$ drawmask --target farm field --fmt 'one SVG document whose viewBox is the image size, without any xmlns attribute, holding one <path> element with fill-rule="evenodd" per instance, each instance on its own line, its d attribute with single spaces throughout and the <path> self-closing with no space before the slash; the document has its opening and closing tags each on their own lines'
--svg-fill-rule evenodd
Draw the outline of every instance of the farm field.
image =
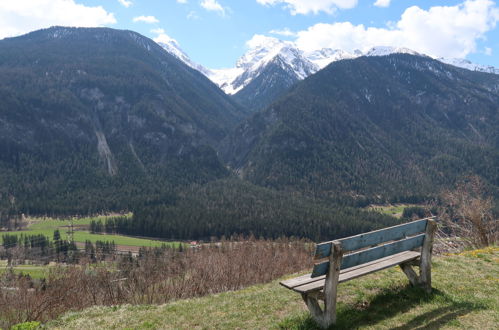
<svg viewBox="0 0 499 330">
<path fill-rule="evenodd" d="M 13 272 L 16 274 L 21 274 L 28 275 L 32 278 L 37 279 L 45 278 L 47 274 L 50 267 L 51 266 L 31 265 L 20 265 L 12 267 Z M 7 261 L 5 260 L 0 260 L 0 275 L 7 271 L 11 267 L 7 268 Z"/>
<path fill-rule="evenodd" d="M 84 244 L 86 240 L 90 240 L 93 244 L 97 241 L 113 241 L 121 249 L 125 251 L 127 246 L 132 247 L 159 247 L 165 244 L 178 247 L 181 243 L 179 242 L 170 242 L 144 238 L 140 238 L 114 234 L 99 234 L 89 232 L 89 226 L 92 221 L 103 221 L 110 216 L 100 216 L 98 217 L 92 217 L 69 219 L 37 218 L 28 218 L 28 225 L 25 230 L 17 231 L 10 231 L 0 232 L 0 236 L 5 234 L 18 235 L 37 235 L 41 234 L 52 239 L 54 231 L 58 229 L 63 240 L 67 240 L 70 234 L 70 228 L 72 223 L 74 229 L 73 236 L 76 243 Z M 3 238 L 0 237 L 0 242 L 3 242 Z M 131 216 L 130 213 L 125 216 Z"/>
<path fill-rule="evenodd" d="M 401 218 L 405 208 L 419 206 L 415 204 L 394 204 L 392 205 L 372 205 L 366 208 L 373 211 L 374 211 L 392 216 L 399 218 Z"/>
</svg>

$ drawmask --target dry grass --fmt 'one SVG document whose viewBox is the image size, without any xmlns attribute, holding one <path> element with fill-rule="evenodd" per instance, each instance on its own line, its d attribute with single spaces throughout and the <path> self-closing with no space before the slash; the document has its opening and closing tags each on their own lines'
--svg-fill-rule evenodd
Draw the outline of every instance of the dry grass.
<svg viewBox="0 0 499 330">
<path fill-rule="evenodd" d="M 433 271 L 433 293 L 429 296 L 419 289 L 410 287 L 405 276 L 396 267 L 339 285 L 338 323 L 337 329 L 496 329 L 499 322 L 499 260 L 499 247 L 475 252 L 468 252 L 461 255 L 451 255 L 434 258 Z M 80 312 L 71 312 L 58 319 L 47 324 L 47 328 L 62 329 L 205 329 L 311 329 L 318 328 L 310 318 L 299 295 L 280 286 L 276 280 L 270 284 L 258 285 L 237 291 L 217 294 L 199 298 L 180 300 L 161 305 L 147 305 L 135 306 L 129 305 L 105 307 L 96 306 Z"/>
<path fill-rule="evenodd" d="M 245 241 L 224 242 L 181 251 L 169 248 L 143 250 L 137 258 L 125 256 L 117 263 L 98 266 L 93 265 L 71 266 L 52 269 L 46 281 L 33 281 L 25 277 L 5 274 L 0 280 L 0 327 L 6 327 L 16 323 L 31 321 L 47 321 L 69 310 L 79 310 L 96 305 L 139 304 L 159 304 L 174 300 L 200 296 L 243 288 L 258 283 L 266 283 L 286 274 L 298 271 L 311 264 L 310 245 L 302 241 L 279 241 L 249 240 Z"/>
</svg>

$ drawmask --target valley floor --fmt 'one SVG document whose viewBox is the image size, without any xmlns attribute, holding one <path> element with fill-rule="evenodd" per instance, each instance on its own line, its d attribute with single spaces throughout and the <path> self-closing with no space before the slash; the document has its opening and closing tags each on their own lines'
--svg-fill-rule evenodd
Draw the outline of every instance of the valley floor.
<svg viewBox="0 0 499 330">
<path fill-rule="evenodd" d="M 499 322 L 499 247 L 491 248 L 435 257 L 433 264 L 433 294 L 427 295 L 420 290 L 409 286 L 406 278 L 398 268 L 393 268 L 342 284 L 339 289 L 338 322 L 336 329 L 431 329 L 435 328 L 452 329 L 496 329 Z M 62 317 L 47 324 L 48 329 L 147 329 L 236 329 L 312 329 L 317 327 L 309 317 L 304 304 L 299 295 L 279 286 L 278 280 L 268 284 L 253 286 L 245 289 L 193 299 L 181 300 L 163 305 L 93 307 L 80 312 L 67 313 Z"/>
</svg>

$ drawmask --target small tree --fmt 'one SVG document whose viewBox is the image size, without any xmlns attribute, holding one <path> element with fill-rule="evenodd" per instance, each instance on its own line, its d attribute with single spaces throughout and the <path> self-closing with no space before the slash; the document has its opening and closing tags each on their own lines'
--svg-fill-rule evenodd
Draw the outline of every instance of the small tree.
<svg viewBox="0 0 499 330">
<path fill-rule="evenodd" d="M 485 186 L 481 179 L 476 176 L 471 176 L 458 183 L 455 189 L 446 191 L 442 195 L 442 199 L 443 205 L 440 211 L 440 217 L 445 227 L 452 235 L 461 238 L 466 246 L 475 248 L 487 246 L 497 243 L 499 238 L 499 221 L 494 217 L 493 210 L 493 200 L 491 196 L 487 197 Z"/>
<path fill-rule="evenodd" d="M 59 241 L 61 239 L 60 232 L 57 228 L 56 230 L 54 230 L 53 236 L 53 240 L 55 241 Z"/>
</svg>

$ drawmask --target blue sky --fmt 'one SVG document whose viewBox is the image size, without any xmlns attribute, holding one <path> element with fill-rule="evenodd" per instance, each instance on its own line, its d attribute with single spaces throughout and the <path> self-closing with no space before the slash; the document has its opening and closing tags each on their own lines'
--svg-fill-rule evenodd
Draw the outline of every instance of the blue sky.
<svg viewBox="0 0 499 330">
<path fill-rule="evenodd" d="M 152 38 L 165 34 L 177 40 L 183 50 L 196 62 L 210 68 L 233 67 L 236 61 L 248 48 L 248 43 L 255 35 L 268 36 L 294 41 L 305 51 L 325 47 L 353 50 L 378 45 L 406 47 L 432 56 L 465 57 L 477 63 L 499 66 L 499 33 L 496 26 L 499 19 L 499 8 L 493 0 L 460 0 L 434 1 L 420 0 L 37 0 L 7 1 L 1 0 L 0 5 L 0 38 L 22 34 L 40 28 L 56 25 L 85 26 L 103 26 L 133 30 Z"/>
</svg>

